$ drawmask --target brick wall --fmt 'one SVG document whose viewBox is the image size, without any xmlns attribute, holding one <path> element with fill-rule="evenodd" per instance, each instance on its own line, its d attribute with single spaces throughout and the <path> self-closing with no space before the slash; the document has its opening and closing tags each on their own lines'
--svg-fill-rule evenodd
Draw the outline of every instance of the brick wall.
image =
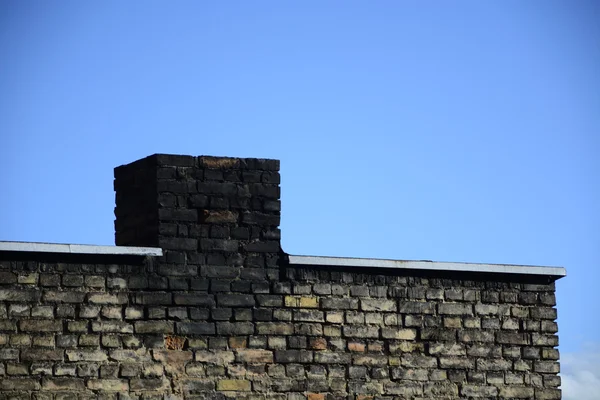
<svg viewBox="0 0 600 400">
<path fill-rule="evenodd" d="M 113 256 L 0 253 L 0 398 L 31 399 L 200 399 L 359 400 L 488 398 L 560 399 L 554 282 L 488 274 L 369 269 L 343 269 L 290 265 L 279 244 L 279 163 L 273 160 L 155 155 L 115 170 L 117 245 L 158 246 L 164 249 L 164 257 L 154 258 Z"/>
</svg>

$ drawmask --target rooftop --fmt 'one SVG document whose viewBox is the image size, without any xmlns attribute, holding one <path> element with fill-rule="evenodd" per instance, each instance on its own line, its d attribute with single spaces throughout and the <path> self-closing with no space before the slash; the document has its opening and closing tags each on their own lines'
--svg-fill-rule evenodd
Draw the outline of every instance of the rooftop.
<svg viewBox="0 0 600 400">
<path fill-rule="evenodd" d="M 365 258 L 333 257 L 315 256 L 289 255 L 289 264 L 293 266 L 313 266 L 339 268 L 375 268 L 404 270 L 458 272 L 484 274 L 502 274 L 536 276 L 546 276 L 553 280 L 559 279 L 567 275 L 565 268 L 559 267 L 472 263 L 452 262 L 441 262 L 422 260 L 418 261 Z M 0 252 L 29 252 L 33 253 L 109 255 L 142 256 L 163 256 L 162 248 L 147 247 L 109 246 L 23 242 L 0 241 Z"/>
</svg>

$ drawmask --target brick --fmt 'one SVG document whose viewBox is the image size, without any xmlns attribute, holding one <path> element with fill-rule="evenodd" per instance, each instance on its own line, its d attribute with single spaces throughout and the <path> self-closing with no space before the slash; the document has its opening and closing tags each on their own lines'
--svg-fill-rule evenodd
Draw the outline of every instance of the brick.
<svg viewBox="0 0 600 400">
<path fill-rule="evenodd" d="M 280 363 L 308 363 L 312 362 L 313 358 L 313 354 L 311 351 L 289 350 L 280 350 L 275 352 L 275 362 Z"/>
<path fill-rule="evenodd" d="M 128 297 L 126 293 L 111 294 L 103 293 L 89 293 L 87 301 L 93 304 L 126 304 L 128 301 Z"/>
<path fill-rule="evenodd" d="M 4 391 L 15 390 L 21 390 L 25 391 L 32 390 L 40 390 L 40 383 L 39 378 L 3 378 L 4 379 L 0 379 L 0 389 Z M 20 398 L 25 398 L 24 396 Z"/>
<path fill-rule="evenodd" d="M 209 364 L 222 365 L 227 365 L 234 362 L 235 358 L 234 352 L 230 351 L 196 351 L 195 356 L 195 361 Z"/>
<path fill-rule="evenodd" d="M 95 275 L 97 276 L 85 276 L 84 280 L 85 282 L 85 286 L 91 287 L 94 288 L 104 288 L 105 286 L 105 277 Z"/>
<path fill-rule="evenodd" d="M 327 348 L 327 341 L 325 338 L 319 337 L 312 337 L 314 338 L 310 338 L 309 345 L 308 345 L 310 349 L 317 350 L 326 350 Z"/>
<path fill-rule="evenodd" d="M 354 326 L 349 325 L 345 325 L 343 328 L 343 335 L 346 337 L 374 338 L 379 338 L 379 327 L 358 325 Z"/>
<path fill-rule="evenodd" d="M 42 384 L 41 388 L 45 391 L 80 391 L 85 390 L 85 383 L 84 379 L 74 378 L 42 378 Z"/>
<path fill-rule="evenodd" d="M 261 363 L 273 363 L 273 351 L 263 350 L 245 349 L 241 349 L 236 352 L 236 362 Z"/>
<path fill-rule="evenodd" d="M 494 342 L 494 331 L 476 330 L 463 330 L 458 332 L 458 340 L 461 342 L 468 342 L 466 343 L 479 342 L 490 343 Z"/>
<path fill-rule="evenodd" d="M 90 361 L 94 362 L 105 361 L 108 359 L 107 355 L 104 351 L 96 350 L 66 350 L 65 353 L 68 361 Z"/>
<path fill-rule="evenodd" d="M 11 335 L 10 338 L 10 345 L 13 346 L 30 346 L 31 344 L 31 336 L 29 335 Z"/>
<path fill-rule="evenodd" d="M 215 303 L 214 296 L 207 294 L 175 294 L 173 299 L 173 303 L 179 305 L 190 305 L 206 307 L 214 307 Z M 170 304 L 168 303 L 160 303 L 163 304 Z"/>
<path fill-rule="evenodd" d="M 297 308 L 318 308 L 319 304 L 317 297 L 299 296 L 285 296 L 284 303 L 286 307 Z"/>
<path fill-rule="evenodd" d="M 400 301 L 398 309 L 399 313 L 404 314 L 415 314 L 419 315 L 428 314 L 434 314 L 435 310 L 435 303 L 428 302 L 406 301 Z"/>
<path fill-rule="evenodd" d="M 281 307 L 283 304 L 283 300 L 282 296 L 274 295 L 256 295 L 256 299 L 259 306 L 264 307 Z"/>
<path fill-rule="evenodd" d="M 547 388 L 536 388 L 535 391 L 535 399 L 538 400 L 560 400 L 562 397 L 561 390 L 559 389 Z"/>
<path fill-rule="evenodd" d="M 251 382 L 247 380 L 237 380 L 227 379 L 225 380 L 221 380 L 217 381 L 217 390 L 222 391 L 251 391 Z"/>
<path fill-rule="evenodd" d="M 87 381 L 87 387 L 92 390 L 95 390 L 107 392 L 124 392 L 129 390 L 129 384 L 127 380 L 119 379 L 91 379 Z"/>
<path fill-rule="evenodd" d="M 512 361 L 508 360 L 498 359 L 482 359 L 477 359 L 477 371 L 508 371 L 512 369 Z"/>
<path fill-rule="evenodd" d="M 168 379 L 156 378 L 148 378 L 144 379 L 136 378 L 132 378 L 129 385 L 131 391 L 150 391 L 155 392 L 165 390 L 170 386 Z"/>
<path fill-rule="evenodd" d="M 36 306 L 38 307 L 33 307 L 31 311 L 31 316 L 35 318 L 48 318 L 50 319 L 54 317 L 54 307 L 52 306 Z"/>
<path fill-rule="evenodd" d="M 62 332 L 63 328 L 62 321 L 58 320 L 20 320 L 19 325 L 20 329 L 25 332 Z"/>
<path fill-rule="evenodd" d="M 353 354 L 352 357 L 352 363 L 355 365 L 364 365 L 372 367 L 375 366 L 386 366 L 388 363 L 388 355 L 372 354 Z M 318 352 L 315 356 L 316 359 L 317 354 L 322 354 Z M 350 356 L 349 354 L 346 355 Z"/>
<path fill-rule="evenodd" d="M 359 303 L 358 299 L 350 298 L 322 298 L 322 308 L 328 310 L 357 310 Z"/>
<path fill-rule="evenodd" d="M 154 360 L 161 362 L 166 365 L 185 363 L 193 360 L 194 356 L 193 352 L 189 351 L 175 350 L 161 350 L 153 349 L 152 352 Z"/>
<path fill-rule="evenodd" d="M 290 335 L 294 334 L 294 325 L 289 323 L 277 322 L 256 322 L 256 330 L 257 334 L 262 335 Z"/>
<path fill-rule="evenodd" d="M 18 290 L 6 289 L 0 289 L 0 301 L 17 302 L 37 302 L 40 297 L 40 293 L 35 291 Z"/>
<path fill-rule="evenodd" d="M 255 300 L 253 295 L 237 294 L 217 294 L 217 305 L 225 307 L 253 307 L 255 304 Z"/>
<path fill-rule="evenodd" d="M 350 364 L 352 355 L 348 353 L 332 352 L 328 352 L 320 351 L 314 353 L 314 362 L 321 364 Z"/>
<path fill-rule="evenodd" d="M 375 311 L 394 312 L 398 309 L 395 301 L 391 300 L 375 299 L 360 299 L 361 310 L 366 311 Z"/>
<path fill-rule="evenodd" d="M 161 334 L 170 333 L 174 333 L 174 323 L 170 321 L 136 321 L 134 324 L 136 333 L 146 334 L 147 333 L 155 333 Z"/>
<path fill-rule="evenodd" d="M 386 382 L 384 385 L 384 393 L 386 394 L 403 396 L 412 398 L 412 397 L 421 395 L 423 392 L 423 388 L 422 383 L 416 382 Z"/>
<path fill-rule="evenodd" d="M 34 348 L 30 348 L 21 350 L 21 361 L 63 361 L 63 350 L 40 349 Z"/>
<path fill-rule="evenodd" d="M 17 329 L 16 322 L 14 321 L 4 320 L 0 319 L 0 332 L 15 332 Z"/>
<path fill-rule="evenodd" d="M 544 373 L 559 373 L 560 371 L 560 367 L 558 362 L 552 361 L 535 361 L 534 364 L 534 370 L 535 372 Z"/>
<path fill-rule="evenodd" d="M 469 358 L 463 357 L 439 357 L 439 363 L 440 367 L 446 369 L 446 368 L 457 369 L 474 369 L 475 365 L 475 360 Z"/>
<path fill-rule="evenodd" d="M 115 321 L 92 321 L 92 332 L 103 332 L 124 333 L 133 333 L 133 326 L 127 322 Z"/>
<path fill-rule="evenodd" d="M 471 304 L 453 303 L 439 303 L 438 306 L 438 313 L 441 315 L 473 315 L 473 308 Z"/>
<path fill-rule="evenodd" d="M 293 317 L 293 321 L 308 322 L 324 322 L 324 316 L 322 311 L 314 310 L 294 310 Z"/>
<path fill-rule="evenodd" d="M 17 275 L 11 272 L 5 271 L 0 271 L 0 285 L 8 285 L 13 284 L 17 282 Z"/>
<path fill-rule="evenodd" d="M 524 398 L 534 398 L 534 387 L 504 386 L 506 387 L 500 387 L 498 397 L 501 398 L 517 399 Z"/>
<path fill-rule="evenodd" d="M 60 286 L 60 275 L 54 274 L 41 274 L 39 280 L 40 278 L 40 286 L 45 287 L 55 287 Z"/>
<path fill-rule="evenodd" d="M 524 345 L 530 344 L 529 335 L 525 333 L 511 332 L 503 332 L 499 331 L 501 332 L 496 332 L 496 341 L 501 344 Z"/>
<path fill-rule="evenodd" d="M 184 335 L 210 335 L 215 334 L 215 323 L 199 322 L 177 322 L 177 333 Z M 173 333 L 171 332 L 163 332 L 166 333 Z"/>
<path fill-rule="evenodd" d="M 464 385 L 462 385 L 460 392 L 462 396 L 470 398 L 483 398 L 496 397 L 498 393 L 498 389 L 496 387 L 492 386 L 465 385 Z"/>
<path fill-rule="evenodd" d="M 232 323 L 228 322 L 217 322 L 217 334 L 222 335 L 249 335 L 254 334 L 254 324 L 250 322 L 236 322 Z"/>
<path fill-rule="evenodd" d="M 128 349 L 114 349 L 109 351 L 109 356 L 110 360 L 119 361 L 140 363 L 144 362 L 148 362 L 152 360 L 152 359 L 149 353 L 146 349 L 140 349 L 136 350 Z"/>
<path fill-rule="evenodd" d="M 386 339 L 407 340 L 412 340 L 416 339 L 417 333 L 416 329 L 407 329 L 385 328 L 381 328 L 381 336 Z"/>
</svg>

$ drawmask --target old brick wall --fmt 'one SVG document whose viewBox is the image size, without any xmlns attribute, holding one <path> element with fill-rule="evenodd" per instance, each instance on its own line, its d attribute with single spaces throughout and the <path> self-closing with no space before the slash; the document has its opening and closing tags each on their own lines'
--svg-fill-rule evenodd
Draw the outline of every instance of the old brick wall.
<svg viewBox="0 0 600 400">
<path fill-rule="evenodd" d="M 359 400 L 490 398 L 560 399 L 554 283 L 494 274 L 427 273 L 403 270 L 359 269 L 345 270 L 290 265 L 279 244 L 279 162 L 270 160 L 156 155 L 116 169 L 116 242 L 120 245 L 161 246 L 165 256 L 157 258 L 85 255 L 79 256 L 0 253 L 0 398 L 26 399 L 214 399 Z"/>
</svg>

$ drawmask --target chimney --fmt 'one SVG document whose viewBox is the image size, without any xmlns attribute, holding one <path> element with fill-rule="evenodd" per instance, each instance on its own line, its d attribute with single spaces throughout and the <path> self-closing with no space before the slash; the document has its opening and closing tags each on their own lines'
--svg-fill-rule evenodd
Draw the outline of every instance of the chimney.
<svg viewBox="0 0 600 400">
<path fill-rule="evenodd" d="M 115 243 L 119 246 L 138 246 L 161 247 L 164 252 L 159 268 L 169 270 L 169 274 L 196 275 L 214 278 L 261 280 L 278 276 L 277 265 L 280 253 L 280 189 L 279 160 L 247 158 L 236 158 L 156 154 L 115 169 L 116 206 L 115 211 Z"/>
</svg>

